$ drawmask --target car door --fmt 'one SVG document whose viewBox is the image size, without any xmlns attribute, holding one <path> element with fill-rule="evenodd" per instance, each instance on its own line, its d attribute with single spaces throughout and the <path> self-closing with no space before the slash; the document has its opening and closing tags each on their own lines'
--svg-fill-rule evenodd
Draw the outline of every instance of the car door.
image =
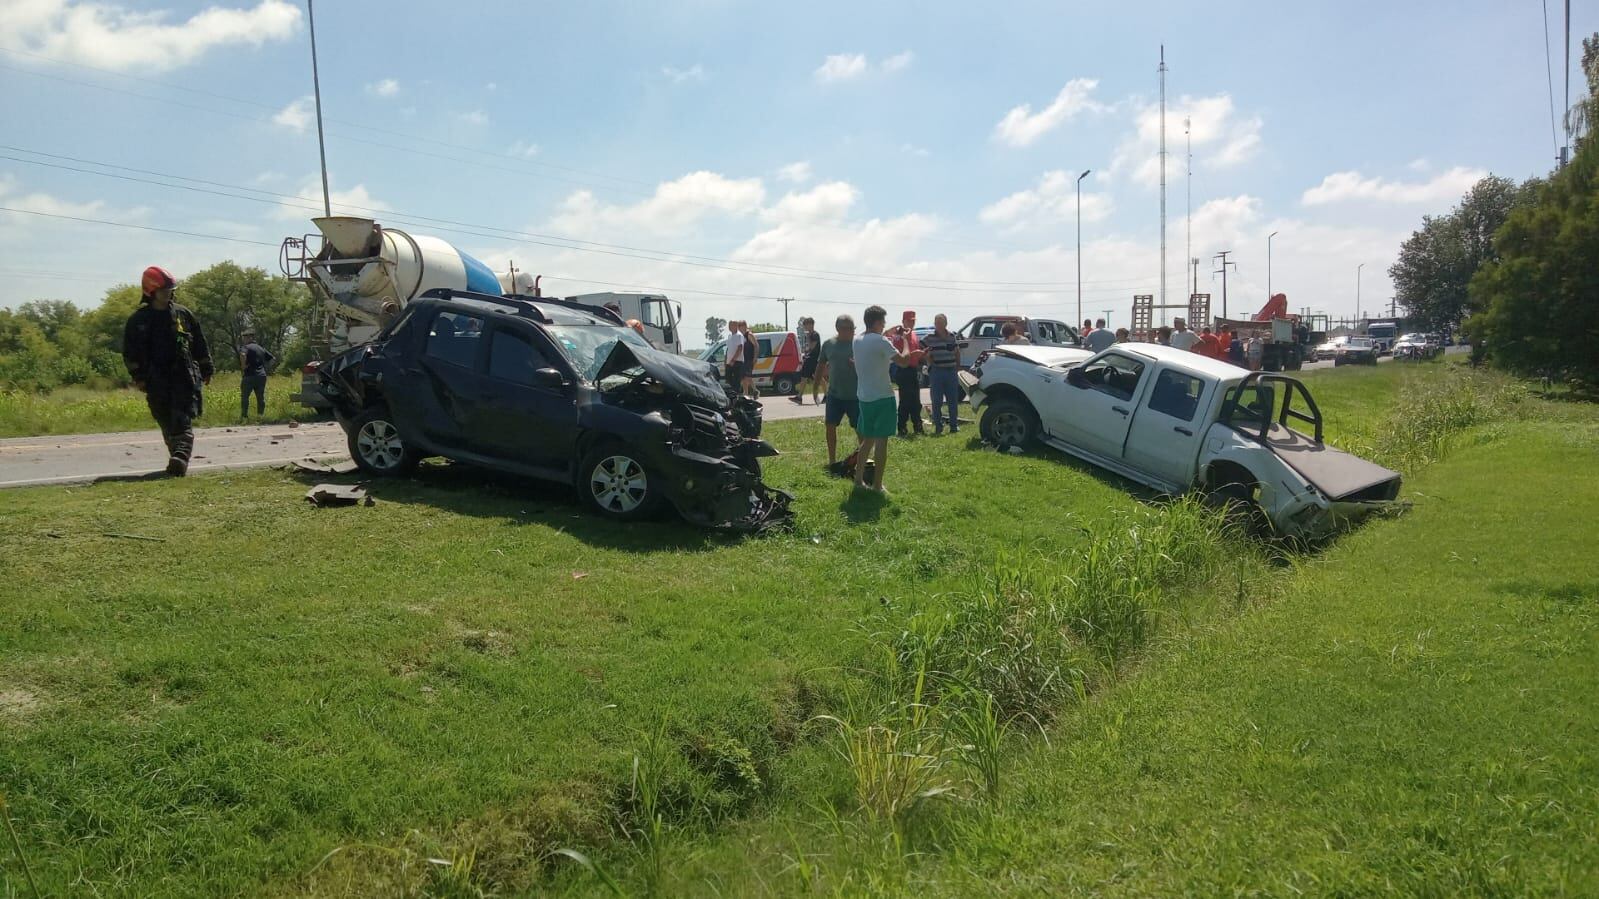
<svg viewBox="0 0 1599 899">
<path fill-rule="evenodd" d="M 476 430 L 483 453 L 513 464 L 566 471 L 574 451 L 577 429 L 577 417 L 573 375 L 552 348 L 534 329 L 521 322 L 496 322 L 488 336 L 488 355 L 480 386 L 481 398 L 477 411 Z M 562 381 L 556 384 L 547 370 L 558 372 Z"/>
<path fill-rule="evenodd" d="M 428 324 L 428 330 L 421 351 L 415 358 L 418 378 L 408 380 L 426 389 L 386 390 L 385 395 L 402 433 L 420 433 L 425 440 L 441 450 L 471 449 L 471 426 L 477 403 L 478 368 L 482 362 L 483 317 L 463 312 L 440 310 Z"/>
<path fill-rule="evenodd" d="M 1143 385 L 1146 363 L 1130 355 L 1108 350 L 1088 360 L 1074 373 L 1049 387 L 1056 397 L 1054 402 L 1045 403 L 1045 428 L 1052 435 L 1089 452 L 1112 460 L 1121 459 L 1139 392 Z"/>
<path fill-rule="evenodd" d="M 1194 467 L 1205 431 L 1199 419 L 1212 400 L 1210 393 L 1216 386 L 1200 377 L 1173 367 L 1163 367 L 1154 373 L 1153 380 L 1132 420 L 1125 446 L 1124 458 L 1132 467 L 1146 472 L 1178 489 L 1188 486 L 1195 477 Z"/>
</svg>

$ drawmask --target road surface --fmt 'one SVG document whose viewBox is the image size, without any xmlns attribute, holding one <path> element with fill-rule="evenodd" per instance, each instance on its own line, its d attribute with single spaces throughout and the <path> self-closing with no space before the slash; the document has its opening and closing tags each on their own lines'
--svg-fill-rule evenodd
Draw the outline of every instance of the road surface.
<svg viewBox="0 0 1599 899">
<path fill-rule="evenodd" d="M 145 431 L 0 439 L 0 488 L 139 479 L 164 468 L 167 458 L 163 441 L 153 425 Z M 192 473 L 249 468 L 284 464 L 300 459 L 348 458 L 344 431 L 334 422 L 317 422 L 291 427 L 285 424 L 203 428 L 196 430 L 195 454 L 189 467 Z M 796 405 L 786 398 L 766 397 L 762 399 L 765 421 L 819 417 L 823 409 L 806 399 L 804 405 Z"/>
</svg>

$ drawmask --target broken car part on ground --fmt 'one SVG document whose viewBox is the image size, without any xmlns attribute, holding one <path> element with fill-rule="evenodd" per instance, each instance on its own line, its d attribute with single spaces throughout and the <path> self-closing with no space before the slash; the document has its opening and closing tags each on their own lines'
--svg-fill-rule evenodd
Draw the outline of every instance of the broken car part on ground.
<svg viewBox="0 0 1599 899">
<path fill-rule="evenodd" d="M 595 512 L 624 522 L 647 517 L 669 506 L 694 525 L 751 532 L 789 525 L 791 495 L 763 484 L 760 459 L 778 454 L 761 436 L 761 411 L 758 401 L 730 396 L 708 364 L 656 350 L 604 308 L 553 298 L 503 297 L 440 288 L 411 303 L 372 342 L 345 352 L 319 368 L 320 383 L 348 437 L 351 457 L 367 473 L 383 476 L 408 474 L 424 456 L 435 455 L 497 471 L 571 484 Z"/>
</svg>

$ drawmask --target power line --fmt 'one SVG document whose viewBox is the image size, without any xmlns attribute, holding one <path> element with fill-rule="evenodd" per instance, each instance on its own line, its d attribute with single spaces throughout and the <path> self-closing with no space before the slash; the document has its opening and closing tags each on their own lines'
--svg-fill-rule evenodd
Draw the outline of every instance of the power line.
<svg viewBox="0 0 1599 899">
<path fill-rule="evenodd" d="M 655 196 L 656 183 L 528 159 L 514 160 L 517 164 L 542 168 L 631 185 L 638 185 L 638 189 L 575 180 L 569 178 L 431 152 L 330 131 L 330 136 L 343 140 L 415 155 L 444 160 L 494 171 L 546 179 L 580 187 L 625 193 L 647 199 Z M 282 106 L 213 92 L 59 59 L 42 54 L 0 46 L 0 52 L 26 56 L 58 64 L 101 73 L 121 79 L 131 79 L 162 87 L 273 111 L 282 110 Z M 23 74 L 181 107 L 269 125 L 276 124 L 271 118 L 216 109 L 102 84 L 0 64 L 0 68 Z M 326 121 L 356 129 L 477 154 L 503 162 L 504 154 L 414 134 L 329 117 Z M 1020 253 L 1022 248 L 1012 245 L 946 238 L 923 237 L 928 242 Z M 681 202 L 723 212 L 723 207 L 691 200 Z M 849 231 L 843 226 L 818 221 L 812 225 L 832 230 Z"/>
<path fill-rule="evenodd" d="M 1543 36 L 1546 54 L 1546 77 L 1551 128 L 1551 139 L 1559 156 L 1560 142 L 1557 132 L 1555 109 L 1552 82 L 1552 57 L 1549 40 L 1549 29 L 1547 7 L 1548 0 L 1542 0 L 1543 22 Z"/>
<path fill-rule="evenodd" d="M 1061 282 L 1004 282 L 954 281 L 926 284 L 917 282 L 938 280 L 817 270 L 776 264 L 757 264 L 666 251 L 601 243 L 451 220 L 343 203 L 343 207 L 378 214 L 392 221 L 487 239 L 506 240 L 508 236 L 519 241 L 549 248 L 635 258 L 653 262 L 713 268 L 736 272 L 881 287 L 978 293 L 1065 293 L 1069 291 L 1041 289 L 1043 285 Z M 95 166 L 138 172 L 164 178 L 217 186 L 263 196 L 247 196 L 185 184 L 177 184 L 0 154 L 1 159 L 60 170 L 309 211 L 320 212 L 307 197 L 95 161 L 87 159 L 0 145 L 4 148 L 55 159 L 63 159 Z M 1028 287 L 1008 287 L 953 286 L 955 285 L 1039 285 Z M 827 277 L 809 272 L 826 272 L 840 277 Z M 1104 279 L 1103 284 L 1131 283 Z M 482 231 L 502 232 L 488 235 Z M 906 282 L 884 284 L 880 281 Z M 877 278 L 878 282 L 860 279 Z"/>
<path fill-rule="evenodd" d="M 93 224 L 276 248 L 277 244 L 247 239 L 99 219 L 0 206 L 0 211 Z M 550 279 L 577 283 L 630 288 L 664 293 L 705 295 L 741 299 L 778 300 L 779 296 L 712 291 L 688 287 L 614 282 L 554 274 L 545 276 Z M 871 299 L 837 299 L 808 297 L 791 300 L 818 305 L 858 306 L 871 304 Z M 1013 303 L 1007 305 L 1023 308 L 1057 308 L 1062 304 L 1051 302 Z M 948 308 L 992 308 L 992 303 L 954 303 L 941 304 Z"/>
</svg>

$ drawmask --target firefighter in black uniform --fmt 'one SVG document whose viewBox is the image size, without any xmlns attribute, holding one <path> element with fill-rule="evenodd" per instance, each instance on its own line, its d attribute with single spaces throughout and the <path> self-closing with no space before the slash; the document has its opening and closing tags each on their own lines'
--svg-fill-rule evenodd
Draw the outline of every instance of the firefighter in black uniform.
<svg viewBox="0 0 1599 899">
<path fill-rule="evenodd" d="M 185 476 L 193 450 L 192 419 L 201 413 L 203 406 L 202 385 L 208 383 L 214 370 L 199 322 L 189 310 L 174 302 L 175 279 L 162 268 L 152 266 L 143 272 L 141 304 L 124 326 L 123 359 L 136 387 L 144 391 L 151 414 L 159 426 L 169 452 L 168 475 Z"/>
</svg>

